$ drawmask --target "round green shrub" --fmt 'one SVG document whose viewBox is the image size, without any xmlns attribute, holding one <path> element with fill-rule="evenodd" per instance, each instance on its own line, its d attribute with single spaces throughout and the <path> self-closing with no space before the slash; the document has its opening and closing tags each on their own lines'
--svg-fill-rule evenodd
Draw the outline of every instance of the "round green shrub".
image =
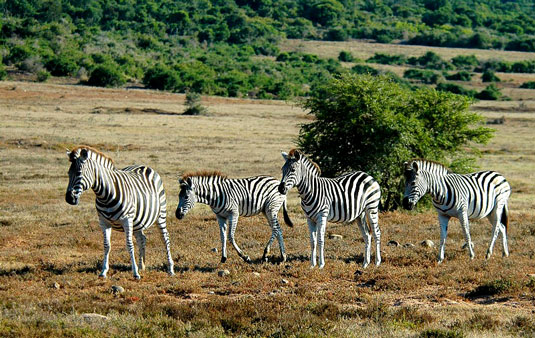
<svg viewBox="0 0 535 338">
<path fill-rule="evenodd" d="M 124 85 L 126 81 L 125 77 L 117 65 L 111 64 L 100 64 L 92 71 L 87 83 L 89 85 L 103 87 L 118 87 Z"/>
</svg>

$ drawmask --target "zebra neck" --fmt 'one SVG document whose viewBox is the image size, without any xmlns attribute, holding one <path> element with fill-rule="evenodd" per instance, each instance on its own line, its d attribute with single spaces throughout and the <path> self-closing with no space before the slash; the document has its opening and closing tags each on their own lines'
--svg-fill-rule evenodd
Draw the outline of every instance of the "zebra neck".
<svg viewBox="0 0 535 338">
<path fill-rule="evenodd" d="M 94 170 L 94 174 L 95 178 L 92 188 L 96 195 L 98 201 L 108 201 L 117 198 L 117 190 L 115 173 L 113 172 L 116 170 L 100 166 L 95 166 Z"/>
<path fill-rule="evenodd" d="M 207 179 L 200 183 L 196 187 L 196 191 L 197 201 L 201 203 L 209 205 L 210 207 L 214 207 L 218 206 L 219 198 L 223 191 L 222 182 L 221 180 Z"/>
<path fill-rule="evenodd" d="M 427 173 L 428 191 L 426 191 L 430 194 L 434 201 L 439 202 L 443 201 L 445 197 L 446 191 L 445 177 L 441 175 Z"/>
<path fill-rule="evenodd" d="M 315 192 L 313 191 L 313 187 L 317 187 L 319 182 L 315 182 L 320 178 L 307 171 L 303 176 L 302 180 L 296 186 L 302 200 L 305 204 L 311 199 L 315 198 Z"/>
</svg>

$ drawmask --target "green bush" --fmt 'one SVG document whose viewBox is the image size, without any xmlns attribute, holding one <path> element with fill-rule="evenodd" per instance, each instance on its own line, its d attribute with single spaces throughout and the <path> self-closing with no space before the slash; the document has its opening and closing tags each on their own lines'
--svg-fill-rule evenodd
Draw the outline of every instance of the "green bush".
<svg viewBox="0 0 535 338">
<path fill-rule="evenodd" d="M 383 64 L 394 65 L 401 65 L 407 63 L 407 59 L 404 55 L 398 54 L 393 55 L 382 53 L 375 53 L 374 55 L 366 60 L 366 62 Z"/>
<path fill-rule="evenodd" d="M 442 70 L 451 70 L 454 68 L 452 64 L 444 60 L 437 54 L 431 51 L 430 51 L 419 57 L 410 57 L 408 60 L 409 64 L 416 65 L 429 69 Z"/>
<path fill-rule="evenodd" d="M 499 82 L 502 80 L 491 70 L 487 70 L 483 72 L 482 77 L 482 82 Z"/>
<path fill-rule="evenodd" d="M 476 56 L 472 54 L 473 55 L 459 55 L 451 59 L 451 62 L 457 69 L 472 70 L 479 65 L 479 62 Z"/>
<path fill-rule="evenodd" d="M 438 82 L 441 78 L 441 75 L 435 72 L 430 70 L 413 69 L 409 69 L 404 72 L 404 73 L 403 77 L 408 79 L 417 80 L 427 84 L 434 84 Z"/>
<path fill-rule="evenodd" d="M 119 69 L 118 65 L 109 63 L 99 65 L 94 69 L 93 69 L 89 78 L 87 84 L 92 86 L 107 87 L 118 87 L 124 85 L 126 81 L 125 77 Z"/>
<path fill-rule="evenodd" d="M 4 80 L 7 76 L 7 73 L 5 69 L 5 67 L 0 61 L 0 80 Z"/>
<path fill-rule="evenodd" d="M 38 82 L 45 82 L 49 79 L 51 75 L 48 71 L 44 70 L 40 70 L 37 74 L 37 78 Z"/>
<path fill-rule="evenodd" d="M 185 103 L 187 108 L 186 109 L 183 113 L 183 115 L 202 115 L 206 114 L 207 110 L 207 108 L 202 105 L 201 102 L 201 95 L 198 93 L 192 92 L 188 92 L 186 95 L 186 101 Z"/>
<path fill-rule="evenodd" d="M 378 75 L 379 73 L 379 71 L 372 67 L 365 65 L 361 64 L 357 64 L 351 68 L 352 72 L 356 73 L 357 74 L 363 74 Z"/>
<path fill-rule="evenodd" d="M 453 83 L 441 83 L 437 85 L 436 89 L 439 91 L 448 92 L 456 94 L 463 95 L 470 97 L 472 97 L 476 96 L 477 92 L 474 90 L 468 89 L 460 85 Z"/>
<path fill-rule="evenodd" d="M 163 90 L 175 91 L 179 86 L 181 82 L 176 72 L 169 68 L 163 65 L 158 65 L 147 70 L 143 78 L 143 84 L 148 88 L 154 89 Z"/>
<path fill-rule="evenodd" d="M 392 81 L 388 76 L 378 76 L 346 74 L 314 89 L 307 100 L 303 102 L 303 108 L 315 117 L 315 121 L 302 126 L 297 142 L 299 148 L 310 155 L 311 159 L 317 162 L 327 178 L 338 175 L 348 170 L 363 170 L 374 176 L 381 186 L 383 195 L 382 206 L 383 210 L 393 210 L 400 206 L 402 195 L 402 162 L 412 158 L 425 158 L 442 162 L 454 168 L 463 162 L 468 167 L 474 163 L 465 147 L 473 148 L 478 143 L 485 143 L 492 137 L 492 129 L 477 125 L 483 120 L 481 116 L 468 110 L 470 102 L 469 98 L 428 88 L 420 88 L 414 91 Z"/>
<path fill-rule="evenodd" d="M 499 100 L 503 95 L 500 91 L 498 87 L 495 86 L 497 85 L 491 84 L 488 86 L 483 90 L 479 93 L 475 95 L 476 98 L 482 100 Z"/>
<path fill-rule="evenodd" d="M 523 83 L 520 87 L 520 88 L 531 89 L 535 89 L 535 81 L 530 81 Z"/>
<path fill-rule="evenodd" d="M 448 75 L 446 77 L 447 80 L 460 81 L 471 81 L 472 75 L 470 72 L 466 71 L 459 71 L 459 72 Z"/>
<path fill-rule="evenodd" d="M 354 57 L 353 56 L 350 52 L 346 51 L 341 51 L 339 54 L 338 59 L 339 61 L 344 62 L 352 62 L 354 61 Z"/>
<path fill-rule="evenodd" d="M 69 76 L 74 74 L 79 68 L 78 64 L 72 59 L 68 56 L 64 54 L 56 55 L 52 57 L 45 63 L 46 69 L 54 76 Z"/>
</svg>

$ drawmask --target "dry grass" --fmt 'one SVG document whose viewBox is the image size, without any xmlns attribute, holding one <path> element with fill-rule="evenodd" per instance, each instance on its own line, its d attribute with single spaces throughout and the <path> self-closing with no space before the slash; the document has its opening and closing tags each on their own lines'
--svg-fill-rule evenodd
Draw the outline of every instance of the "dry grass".
<svg viewBox="0 0 535 338">
<path fill-rule="evenodd" d="M 361 271 L 363 241 L 355 226 L 329 223 L 327 231 L 344 235 L 342 240 L 327 240 L 325 270 L 308 268 L 308 231 L 295 192 L 289 196 L 289 210 L 296 227 L 283 227 L 290 261 L 283 265 L 258 262 L 271 232 L 264 217 L 240 218 L 236 239 L 255 263 L 245 265 L 231 248 L 227 264 L 219 265 L 220 254 L 210 250 L 219 247 L 219 232 L 214 215 L 207 207 L 197 206 L 182 222 L 174 218 L 178 192 L 177 175 L 191 170 L 218 169 L 230 176 L 268 174 L 279 178 L 282 161 L 279 151 L 291 149 L 300 125 L 308 120 L 304 112 L 288 103 L 272 101 L 256 101 L 207 97 L 202 100 L 209 110 L 209 116 L 182 116 L 184 95 L 139 90 L 120 90 L 15 82 L 0 82 L 0 264 L 0 336 L 217 336 L 230 335 L 275 336 L 405 336 L 441 334 L 479 336 L 533 334 L 535 330 L 532 314 L 535 309 L 535 282 L 526 275 L 535 272 L 533 261 L 535 253 L 535 191 L 533 180 L 535 114 L 529 111 L 519 112 L 520 102 L 480 103 L 475 107 L 491 118 L 506 116 L 505 124 L 496 126 L 496 138 L 485 148 L 481 166 L 501 171 L 511 182 L 514 192 L 511 198 L 510 257 L 504 260 L 498 244 L 491 260 L 483 260 L 491 231 L 487 221 L 473 222 L 472 231 L 477 259 L 469 262 L 458 220 L 451 223 L 444 265 L 435 264 L 436 248 L 424 248 L 418 244 L 426 238 L 438 242 L 439 231 L 435 213 L 381 213 L 384 264 Z M 148 267 L 140 282 L 132 279 L 122 233 L 113 232 L 109 279 L 97 279 L 102 255 L 102 239 L 95 212 L 93 192 L 85 193 L 78 208 L 64 203 L 68 164 L 64 148 L 83 143 L 93 145 L 112 157 L 120 168 L 135 163 L 149 164 L 162 175 L 168 196 L 168 221 L 177 273 L 173 279 L 166 276 L 164 248 L 154 227 L 149 230 L 147 248 Z M 108 321 L 86 321 L 79 315 L 92 312 L 107 315 Z M 485 285 L 500 285 L 499 294 L 474 294 Z M 416 244 L 413 248 L 387 246 L 388 240 Z M 118 283 L 127 291 L 114 296 L 109 289 Z M 222 268 L 229 269 L 232 275 L 218 278 L 217 271 Z M 272 251 L 273 261 L 279 257 L 276 244 Z"/>
</svg>

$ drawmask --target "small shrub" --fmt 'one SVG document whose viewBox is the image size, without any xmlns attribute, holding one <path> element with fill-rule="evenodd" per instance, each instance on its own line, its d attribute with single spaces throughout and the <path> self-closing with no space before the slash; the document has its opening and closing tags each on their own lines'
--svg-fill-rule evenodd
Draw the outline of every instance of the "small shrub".
<svg viewBox="0 0 535 338">
<path fill-rule="evenodd" d="M 206 107 L 204 107 L 201 103 L 201 95 L 198 93 L 192 92 L 188 92 L 186 95 L 186 110 L 182 113 L 185 115 L 202 115 L 206 113 L 207 111 Z"/>
<path fill-rule="evenodd" d="M 459 55 L 451 59 L 451 62 L 457 69 L 472 70 L 479 65 L 479 61 L 475 55 Z"/>
<path fill-rule="evenodd" d="M 123 85 L 127 82 L 124 76 L 120 71 L 118 66 L 110 63 L 107 64 L 102 64 L 98 66 L 92 71 L 87 83 L 89 85 L 103 87 L 118 87 Z"/>
<path fill-rule="evenodd" d="M 0 80 L 4 80 L 7 76 L 7 73 L 3 64 L 1 62 L 0 65 Z"/>
<path fill-rule="evenodd" d="M 461 81 L 471 81 L 472 75 L 470 72 L 466 71 L 459 71 L 459 72 L 449 75 L 446 76 L 447 81 L 448 80 Z"/>
<path fill-rule="evenodd" d="M 51 75 L 48 71 L 44 70 L 40 70 L 37 74 L 37 78 L 38 82 L 45 82 L 49 79 Z"/>
<path fill-rule="evenodd" d="M 511 280 L 505 279 L 497 279 L 495 280 L 486 282 L 483 284 L 477 287 L 473 290 L 467 293 L 466 296 L 470 298 L 474 298 L 487 296 L 491 296 L 501 294 L 511 290 L 514 286 L 514 284 Z"/>
<path fill-rule="evenodd" d="M 440 91 L 450 92 L 455 94 L 464 95 L 469 97 L 473 97 L 478 93 L 474 90 L 468 89 L 460 85 L 453 83 L 441 83 L 437 85 L 436 89 Z"/>
<path fill-rule="evenodd" d="M 421 332 L 420 335 L 421 338 L 463 338 L 464 334 L 461 331 L 455 330 L 433 329 L 428 329 Z"/>
<path fill-rule="evenodd" d="M 366 60 L 366 62 L 383 64 L 394 65 L 401 65 L 407 63 L 407 59 L 404 55 L 398 54 L 393 54 L 393 55 L 382 53 L 376 53 L 371 57 Z"/>
<path fill-rule="evenodd" d="M 444 60 L 437 54 L 430 51 L 419 57 L 412 57 L 408 59 L 408 62 L 413 65 L 417 65 L 423 67 L 427 69 L 444 70 L 451 70 L 454 68 L 452 64 Z"/>
<path fill-rule="evenodd" d="M 469 318 L 465 325 L 469 328 L 481 331 L 482 330 L 490 331 L 491 330 L 495 330 L 501 327 L 501 322 L 493 316 L 486 314 L 475 314 Z"/>
<path fill-rule="evenodd" d="M 484 89 L 479 93 L 475 95 L 476 98 L 482 100 L 499 100 L 502 96 L 503 95 L 497 87 L 493 84 L 491 84 Z"/>
<path fill-rule="evenodd" d="M 372 67 L 366 65 L 358 64 L 351 68 L 352 71 L 357 74 L 363 74 L 378 75 L 379 73 L 379 71 Z"/>
<path fill-rule="evenodd" d="M 46 62 L 45 67 L 52 75 L 57 76 L 69 76 L 75 73 L 79 68 L 75 61 L 66 55 L 61 54 L 51 58 Z"/>
<path fill-rule="evenodd" d="M 520 87 L 520 88 L 531 89 L 535 89 L 535 81 L 530 81 L 523 83 Z"/>
<path fill-rule="evenodd" d="M 491 70 L 485 70 L 482 75 L 482 82 L 499 82 L 502 80 Z"/>
<path fill-rule="evenodd" d="M 173 70 L 163 65 L 158 65 L 154 67 L 147 70 L 143 78 L 143 84 L 148 88 L 162 90 L 168 90 L 173 91 L 177 89 L 181 82 L 179 78 L 177 73 Z"/>
<path fill-rule="evenodd" d="M 350 52 L 346 51 L 341 51 L 339 54 L 338 59 L 339 61 L 344 62 L 352 62 L 354 61 L 354 57 L 353 56 Z"/>
<path fill-rule="evenodd" d="M 441 77 L 440 75 L 435 72 L 430 70 L 413 69 L 409 69 L 404 72 L 404 73 L 403 77 L 406 78 L 420 81 L 427 84 L 434 84 L 438 82 Z"/>
</svg>

